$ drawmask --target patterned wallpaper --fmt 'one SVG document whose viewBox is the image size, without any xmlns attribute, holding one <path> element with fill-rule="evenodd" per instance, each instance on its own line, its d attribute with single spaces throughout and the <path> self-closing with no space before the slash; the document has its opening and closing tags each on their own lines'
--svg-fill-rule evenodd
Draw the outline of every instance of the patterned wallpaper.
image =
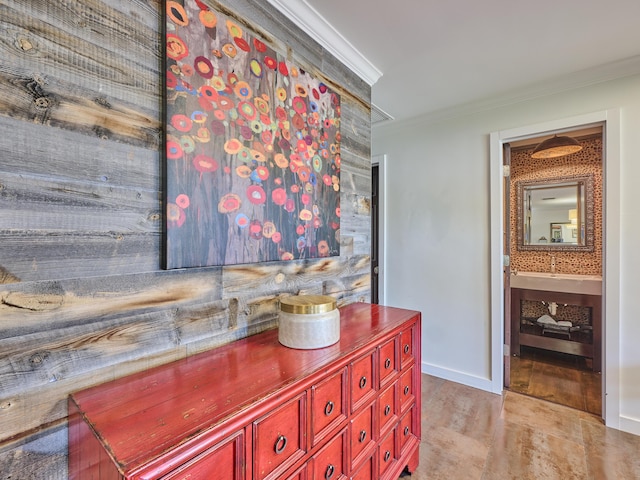
<svg viewBox="0 0 640 480">
<path fill-rule="evenodd" d="M 535 146 L 513 148 L 511 154 L 510 205 L 510 216 L 511 268 L 519 271 L 550 272 L 550 257 L 546 251 L 519 251 L 516 247 L 517 236 L 516 225 L 517 212 L 516 183 L 521 180 L 539 180 L 578 175 L 593 174 L 594 180 L 594 250 L 590 252 L 553 252 L 556 259 L 556 272 L 561 273 L 595 275 L 602 275 L 602 241 L 603 181 L 602 174 L 603 142 L 600 134 L 577 138 L 584 147 L 582 151 L 563 157 L 552 159 L 532 159 L 531 155 Z"/>
</svg>

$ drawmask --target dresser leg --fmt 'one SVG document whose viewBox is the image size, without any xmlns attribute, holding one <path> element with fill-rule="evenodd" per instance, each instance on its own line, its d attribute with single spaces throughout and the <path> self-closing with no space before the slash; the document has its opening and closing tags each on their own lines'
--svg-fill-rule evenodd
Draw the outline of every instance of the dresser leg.
<svg viewBox="0 0 640 480">
<path fill-rule="evenodd" d="M 409 458 L 407 462 L 407 467 L 406 465 L 405 471 L 409 471 L 407 472 L 412 473 L 417 469 L 419 462 L 419 444 L 418 447 L 417 447 Z"/>
</svg>

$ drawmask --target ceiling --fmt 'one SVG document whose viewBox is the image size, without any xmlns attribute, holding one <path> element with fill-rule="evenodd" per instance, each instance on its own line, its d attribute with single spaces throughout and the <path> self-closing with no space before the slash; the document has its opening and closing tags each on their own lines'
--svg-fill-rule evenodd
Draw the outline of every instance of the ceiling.
<svg viewBox="0 0 640 480">
<path fill-rule="evenodd" d="M 420 116 L 443 115 L 456 111 L 485 108 L 586 85 L 640 72 L 640 0 L 482 0 L 329 0 L 268 0 L 287 15 L 306 24 L 312 35 L 372 85 L 372 103 L 398 121 Z"/>
</svg>

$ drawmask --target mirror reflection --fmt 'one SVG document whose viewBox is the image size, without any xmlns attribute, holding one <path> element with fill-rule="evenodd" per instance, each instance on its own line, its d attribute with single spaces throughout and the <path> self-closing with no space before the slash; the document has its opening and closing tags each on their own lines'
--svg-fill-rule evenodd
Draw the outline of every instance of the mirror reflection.
<svg viewBox="0 0 640 480">
<path fill-rule="evenodd" d="M 517 224 L 518 248 L 522 250 L 593 250 L 593 181 L 591 176 L 581 176 L 579 177 L 567 177 L 535 181 L 521 181 L 517 183 L 518 195 L 518 219 Z"/>
</svg>

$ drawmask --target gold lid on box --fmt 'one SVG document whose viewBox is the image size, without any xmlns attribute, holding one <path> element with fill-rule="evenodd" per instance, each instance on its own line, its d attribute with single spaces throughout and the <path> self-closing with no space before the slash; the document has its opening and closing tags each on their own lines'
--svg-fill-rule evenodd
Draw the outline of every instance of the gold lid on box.
<svg viewBox="0 0 640 480">
<path fill-rule="evenodd" d="M 320 295 L 299 295 L 295 296 L 289 296 L 280 299 L 280 310 L 287 313 L 300 314 L 312 314 L 325 313 L 336 309 L 337 303 L 333 297 Z"/>
</svg>

